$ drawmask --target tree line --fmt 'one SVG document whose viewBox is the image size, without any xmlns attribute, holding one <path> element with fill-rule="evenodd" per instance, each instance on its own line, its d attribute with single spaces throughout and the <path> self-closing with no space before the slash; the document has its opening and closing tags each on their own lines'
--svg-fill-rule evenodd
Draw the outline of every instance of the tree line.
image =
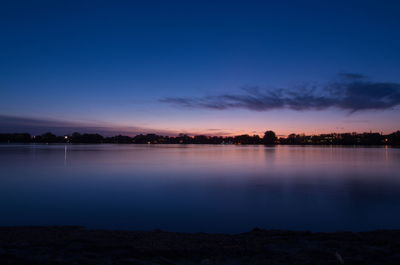
<svg viewBox="0 0 400 265">
<path fill-rule="evenodd" d="M 49 132 L 36 136 L 32 136 L 27 133 L 6 133 L 0 134 L 0 142 L 5 143 L 77 143 L 96 144 L 101 143 L 124 144 L 229 144 L 252 145 L 258 145 L 262 144 L 269 145 L 279 144 L 286 145 L 387 145 L 400 146 L 400 131 L 385 135 L 380 133 L 336 133 L 315 135 L 291 134 L 287 137 L 278 138 L 274 131 L 266 131 L 263 137 L 256 135 L 218 136 L 211 136 L 201 135 L 191 136 L 184 134 L 180 134 L 177 136 L 165 136 L 154 134 L 140 134 L 132 137 L 128 136 L 118 135 L 110 137 L 105 137 L 99 134 L 78 133 L 74 133 L 70 135 L 58 136 Z"/>
</svg>

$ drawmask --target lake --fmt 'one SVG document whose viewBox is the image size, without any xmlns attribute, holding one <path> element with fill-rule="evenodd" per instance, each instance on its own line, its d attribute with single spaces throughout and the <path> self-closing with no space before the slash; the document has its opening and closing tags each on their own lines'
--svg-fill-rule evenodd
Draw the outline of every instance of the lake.
<svg viewBox="0 0 400 265">
<path fill-rule="evenodd" d="M 400 149 L 380 147 L 354 147 L 284 146 L 269 147 L 261 146 L 205 145 L 11 145 L 0 145 L 0 226 L 21 225 L 82 225 L 91 228 L 138 230 L 151 230 L 156 229 L 187 232 L 223 232 L 234 233 L 248 231 L 255 227 L 270 229 L 287 229 L 320 231 L 390 229 L 400 229 Z"/>
</svg>

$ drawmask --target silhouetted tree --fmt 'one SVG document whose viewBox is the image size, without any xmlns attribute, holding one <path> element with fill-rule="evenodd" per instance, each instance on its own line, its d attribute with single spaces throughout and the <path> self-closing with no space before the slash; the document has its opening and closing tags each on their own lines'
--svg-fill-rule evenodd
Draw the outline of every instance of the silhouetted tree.
<svg viewBox="0 0 400 265">
<path fill-rule="evenodd" d="M 189 136 L 185 134 L 180 134 L 178 135 L 180 136 L 176 137 L 177 143 L 182 144 L 189 144 L 193 143 L 192 141 L 192 137 Z"/>
<path fill-rule="evenodd" d="M 360 138 L 360 144 L 365 145 L 378 145 L 382 144 L 383 140 L 383 138 L 381 134 L 377 133 L 363 133 Z"/>
<path fill-rule="evenodd" d="M 114 143 L 118 144 L 121 143 L 126 144 L 133 143 L 133 138 L 132 138 L 128 136 L 118 135 L 116 136 L 104 138 L 104 142 L 109 143 Z"/>
<path fill-rule="evenodd" d="M 56 140 L 58 140 L 57 136 L 49 132 L 43 134 L 39 136 L 37 136 L 35 137 L 35 141 L 43 143 L 54 143 L 59 142 Z"/>
<path fill-rule="evenodd" d="M 31 142 L 31 135 L 27 133 L 10 133 L 12 134 L 7 133 L 5 134 L 0 134 L 0 142 L 6 142 L 10 143 L 12 142 L 23 143 L 27 143 Z"/>
<path fill-rule="evenodd" d="M 396 131 L 398 132 L 395 132 L 387 136 L 384 141 L 386 143 L 384 144 L 389 144 L 393 145 L 400 146 L 400 131 Z"/>
<path fill-rule="evenodd" d="M 82 142 L 87 143 L 102 143 L 104 138 L 102 138 L 104 137 L 98 134 L 83 134 L 82 137 Z"/>
<path fill-rule="evenodd" d="M 263 144 L 270 145 L 274 144 L 293 145 L 366 145 L 391 145 L 400 146 L 400 130 L 384 136 L 380 133 L 343 133 L 339 134 L 335 133 L 315 135 L 291 134 L 285 138 L 282 137 L 278 139 L 273 131 L 266 131 L 262 139 L 257 135 L 250 136 L 246 134 L 235 136 L 208 136 L 202 135 L 194 136 L 189 136 L 185 134 L 181 134 L 175 137 L 171 136 L 163 136 L 154 134 L 138 135 L 132 137 L 119 135 L 105 138 L 98 134 L 86 134 L 74 133 L 68 136 L 57 136 L 49 132 L 41 135 L 32 137 L 27 133 L 4 133 L 0 134 L 0 142 L 13 143 L 13 142 L 26 143 L 32 142 L 39 143 L 114 143 L 119 144 L 121 143 L 128 144 L 132 143 L 137 144 L 227 144 L 241 144 L 245 145 L 254 144 Z"/>
<path fill-rule="evenodd" d="M 277 139 L 275 132 L 271 131 L 267 131 L 264 133 L 263 142 L 264 144 L 268 145 L 272 145 L 276 143 Z"/>
<path fill-rule="evenodd" d="M 209 140 L 207 136 L 203 135 L 196 135 L 198 136 L 194 136 L 193 141 L 194 144 L 209 144 Z"/>
</svg>

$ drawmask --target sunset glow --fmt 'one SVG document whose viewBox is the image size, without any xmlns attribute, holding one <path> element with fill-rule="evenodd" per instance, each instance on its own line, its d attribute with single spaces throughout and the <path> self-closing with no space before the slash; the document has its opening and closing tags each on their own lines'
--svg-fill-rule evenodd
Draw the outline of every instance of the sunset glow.
<svg viewBox="0 0 400 265">
<path fill-rule="evenodd" d="M 373 131 L 387 133 L 398 130 L 400 113 L 399 36 L 398 5 L 384 7 L 370 2 L 352 6 L 345 2 L 330 3 L 311 2 L 304 5 L 256 2 L 250 5 L 238 2 L 159 2 L 155 5 L 144 2 L 120 5 L 101 1 L 95 5 L 70 2 L 48 2 L 41 4 L 26 3 L 22 6 L 10 3 L 3 5 L 0 16 L 2 40 L 0 58 L 0 114 L 1 132 L 19 132 L 42 133 L 54 128 L 56 133 L 67 134 L 75 131 L 133 135 L 140 133 L 155 133 L 173 135 L 181 133 L 210 135 L 261 134 L 269 128 L 284 136 L 293 133 L 316 134 L 320 133 Z"/>
</svg>

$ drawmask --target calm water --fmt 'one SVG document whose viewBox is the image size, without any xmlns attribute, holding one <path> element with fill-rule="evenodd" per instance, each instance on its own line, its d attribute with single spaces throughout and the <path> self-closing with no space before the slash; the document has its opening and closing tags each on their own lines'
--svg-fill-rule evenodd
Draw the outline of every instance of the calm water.
<svg viewBox="0 0 400 265">
<path fill-rule="evenodd" d="M 266 147 L 262 146 L 126 145 L 0 145 L 0 225 L 60 225 L 73 224 L 96 228 L 146 230 L 157 229 L 194 232 L 243 232 L 255 227 L 323 231 L 346 230 L 364 230 L 386 228 L 400 228 L 400 149 L 384 148 L 307 147 L 291 146 Z"/>
</svg>

